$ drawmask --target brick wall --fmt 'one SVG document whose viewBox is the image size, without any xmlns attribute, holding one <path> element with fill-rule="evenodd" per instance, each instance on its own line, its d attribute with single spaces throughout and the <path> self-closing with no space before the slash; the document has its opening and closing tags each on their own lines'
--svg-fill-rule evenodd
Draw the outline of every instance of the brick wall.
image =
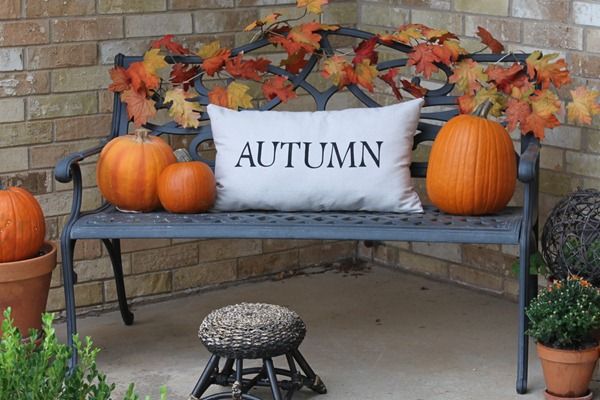
<svg viewBox="0 0 600 400">
<path fill-rule="evenodd" d="M 294 0 L 0 0 L 0 181 L 6 184 L 24 186 L 33 192 L 41 203 L 47 217 L 48 239 L 56 241 L 71 204 L 70 186 L 54 182 L 52 169 L 58 159 L 68 153 L 95 145 L 109 130 L 112 95 L 106 90 L 110 65 L 116 53 L 141 54 L 152 39 L 168 33 L 176 34 L 193 48 L 217 38 L 226 46 L 233 46 L 248 40 L 248 35 L 237 33 L 250 21 L 274 11 L 297 12 Z M 298 267 L 352 256 L 356 250 L 354 242 L 286 241 L 257 240 L 225 241 L 136 240 L 123 242 L 126 284 L 130 298 L 166 297 L 176 292 L 283 271 Z M 79 241 L 76 250 L 76 268 L 80 282 L 76 287 L 77 304 L 81 307 L 114 307 L 116 296 L 109 259 L 99 241 Z M 324 21 L 355 24 L 357 20 L 356 1 L 336 1 L 322 17 Z M 90 209 L 102 202 L 95 185 L 95 166 L 93 158 L 82 166 L 84 181 L 84 208 Z M 64 307 L 60 267 L 54 272 L 48 308 L 57 311 Z"/>
<path fill-rule="evenodd" d="M 411 22 L 444 28 L 460 35 L 471 50 L 479 49 L 475 34 L 478 25 L 484 26 L 514 51 L 540 49 L 546 53 L 557 52 L 566 57 L 573 75 L 576 86 L 583 84 L 600 90 L 600 1 L 548 0 L 358 0 L 360 26 L 366 30 L 381 31 Z M 375 249 L 369 249 L 359 246 L 359 254 L 380 263 L 488 290 L 515 298 L 518 286 L 511 272 L 510 264 L 516 259 L 517 250 L 515 246 L 491 246 L 409 243 L 388 243 Z M 566 126 L 547 132 L 541 157 L 540 208 L 542 225 L 551 208 L 561 197 L 579 186 L 600 188 L 600 120 L 596 118 L 592 127 Z M 518 192 L 513 201 L 518 202 L 521 196 Z M 416 182 L 422 191 L 422 182 Z"/>
</svg>

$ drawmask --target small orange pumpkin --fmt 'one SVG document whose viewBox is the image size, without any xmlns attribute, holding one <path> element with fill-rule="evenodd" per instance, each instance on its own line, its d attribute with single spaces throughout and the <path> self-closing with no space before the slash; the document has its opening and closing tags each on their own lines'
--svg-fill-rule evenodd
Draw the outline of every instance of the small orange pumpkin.
<svg viewBox="0 0 600 400">
<path fill-rule="evenodd" d="M 214 204 L 216 197 L 216 181 L 212 170 L 207 164 L 197 161 L 192 161 L 187 151 L 180 149 L 174 152 L 180 162 L 170 165 L 163 170 L 158 179 L 158 193 L 161 203 L 166 210 L 175 213 L 197 213 L 209 210 Z"/>
<path fill-rule="evenodd" d="M 177 162 L 170 146 L 161 138 L 149 135 L 147 130 L 140 129 L 131 134 L 118 137 L 110 141 L 101 152 L 97 165 L 97 184 L 102 194 L 108 201 L 124 211 L 140 211 L 144 212 L 151 211 L 160 206 L 157 188 L 157 178 L 166 166 Z"/>
<path fill-rule="evenodd" d="M 486 117 L 492 105 L 487 101 L 472 115 L 460 115 L 453 118 L 442 127 L 433 144 L 429 159 L 426 181 L 427 192 L 433 204 L 443 211 L 451 214 L 468 215 L 479 215 L 495 213 L 503 209 L 511 199 L 516 186 L 517 168 L 513 143 L 505 128 L 497 122 L 488 120 Z"/>
<path fill-rule="evenodd" d="M 42 247 L 44 242 L 45 230 L 45 222 L 42 210 L 37 200 L 27 190 L 16 187 L 9 187 L 5 189 L 0 184 L 0 262 L 11 262 L 24 260 L 36 256 Z"/>
</svg>

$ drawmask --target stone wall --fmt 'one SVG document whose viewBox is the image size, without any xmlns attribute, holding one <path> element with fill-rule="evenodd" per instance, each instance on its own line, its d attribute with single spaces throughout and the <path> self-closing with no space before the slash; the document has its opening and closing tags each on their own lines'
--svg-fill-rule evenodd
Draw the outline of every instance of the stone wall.
<svg viewBox="0 0 600 400">
<path fill-rule="evenodd" d="M 390 0 L 380 1 L 358 0 L 360 26 L 366 30 L 381 31 L 411 22 L 447 29 L 461 36 L 471 50 L 477 49 L 475 32 L 478 25 L 485 27 L 514 51 L 540 49 L 546 53 L 557 52 L 566 57 L 573 75 L 576 87 L 582 84 L 595 89 L 600 89 L 600 3 L 595 1 L 545 0 Z M 516 258 L 517 250 L 516 246 L 431 244 L 423 243 L 399 243 L 391 242 L 370 250 L 359 245 L 360 256 L 376 262 L 487 290 L 514 298 L 518 287 L 510 266 Z M 592 128 L 566 125 L 547 132 L 541 157 L 540 208 L 542 225 L 551 208 L 562 196 L 579 186 L 600 188 L 600 140 L 599 119 L 595 118 Z M 513 202 L 518 203 L 522 197 L 518 191 Z M 422 182 L 416 182 L 425 199 Z"/>
<path fill-rule="evenodd" d="M 246 24 L 260 16 L 276 11 L 296 13 L 295 0 L 0 0 L 0 181 L 5 184 L 25 186 L 37 196 L 47 216 L 48 239 L 56 241 L 71 205 L 71 186 L 54 182 L 52 169 L 58 159 L 68 153 L 92 146 L 108 133 L 113 96 L 106 90 L 109 81 L 108 70 L 116 53 L 141 54 L 151 40 L 168 33 L 176 34 L 193 48 L 218 38 L 224 46 L 234 46 L 248 40 L 248 35 L 239 33 Z M 284 271 L 302 266 L 326 262 L 355 255 L 355 242 L 285 241 L 257 240 L 226 241 L 132 240 L 123 243 L 127 290 L 130 298 L 166 297 L 178 292 Z M 79 241 L 76 248 L 76 269 L 80 282 L 76 287 L 77 306 L 82 307 L 108 308 L 115 306 L 116 296 L 109 259 L 99 241 Z M 356 1 L 336 1 L 322 16 L 324 22 L 339 22 L 350 25 L 357 22 Z M 100 204 L 101 198 L 95 186 L 95 166 L 93 158 L 82 166 L 85 185 L 84 208 L 89 210 Z M 61 310 L 64 306 L 60 267 L 54 272 L 48 310 Z"/>
</svg>

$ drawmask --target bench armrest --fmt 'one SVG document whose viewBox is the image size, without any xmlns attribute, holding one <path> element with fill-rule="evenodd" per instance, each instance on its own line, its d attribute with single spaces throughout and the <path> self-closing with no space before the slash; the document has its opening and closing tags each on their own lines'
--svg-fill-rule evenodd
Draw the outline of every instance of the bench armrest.
<svg viewBox="0 0 600 400">
<path fill-rule="evenodd" d="M 56 164 L 54 172 L 56 180 L 63 183 L 68 183 L 73 179 L 71 171 L 73 165 L 93 155 L 100 153 L 102 149 L 103 149 L 107 142 L 103 141 L 102 143 L 97 146 L 77 152 L 68 155 L 62 159 Z"/>
<path fill-rule="evenodd" d="M 536 176 L 536 166 L 540 153 L 540 145 L 537 143 L 530 143 L 522 154 L 521 154 L 518 166 L 518 178 L 521 182 L 526 183 L 532 182 Z"/>
</svg>

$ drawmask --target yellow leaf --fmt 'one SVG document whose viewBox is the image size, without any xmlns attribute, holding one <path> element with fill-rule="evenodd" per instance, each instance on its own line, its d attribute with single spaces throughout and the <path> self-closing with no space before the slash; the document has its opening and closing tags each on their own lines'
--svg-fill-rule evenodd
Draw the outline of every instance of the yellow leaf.
<svg viewBox="0 0 600 400">
<path fill-rule="evenodd" d="M 374 80 L 377 76 L 378 72 L 375 66 L 371 64 L 369 59 L 365 59 L 360 63 L 355 66 L 356 83 L 365 88 L 371 92 L 374 90 L 373 83 Z"/>
<path fill-rule="evenodd" d="M 244 31 L 251 31 L 259 27 L 272 24 L 277 21 L 277 19 L 283 14 L 276 12 L 271 14 L 270 14 L 265 17 L 261 19 L 256 20 L 251 23 L 244 28 Z"/>
<path fill-rule="evenodd" d="M 149 73 L 154 74 L 159 70 L 168 66 L 168 64 L 165 60 L 164 56 L 160 55 L 160 48 L 156 49 L 151 49 L 144 54 L 143 66 L 147 69 Z"/>
<path fill-rule="evenodd" d="M 198 128 L 200 124 L 199 117 L 200 119 L 201 105 L 195 102 L 188 101 L 189 98 L 195 97 L 195 93 L 186 92 L 181 88 L 176 88 L 166 92 L 164 100 L 165 104 L 171 103 L 169 110 L 169 115 L 180 125 L 185 128 Z"/>
<path fill-rule="evenodd" d="M 214 41 L 204 45 L 198 50 L 197 55 L 203 59 L 206 59 L 214 56 L 218 53 L 221 48 L 220 42 L 217 40 Z"/>
<path fill-rule="evenodd" d="M 350 83 L 349 80 L 348 73 L 352 66 L 347 62 L 345 58 L 339 55 L 335 55 L 326 59 L 323 64 L 323 69 L 322 74 L 326 79 L 330 79 L 335 85 L 341 88 L 345 86 Z"/>
<path fill-rule="evenodd" d="M 298 0 L 297 3 L 297 7 L 301 8 L 302 7 L 306 7 L 307 11 L 311 13 L 318 14 L 322 13 L 322 9 L 321 8 L 322 6 L 327 4 L 329 0 Z"/>
<path fill-rule="evenodd" d="M 463 93 L 468 94 L 473 94 L 482 87 L 481 82 L 487 82 L 488 78 L 484 71 L 484 68 L 478 63 L 470 59 L 466 59 L 454 67 L 453 75 L 450 76 L 449 81 L 451 83 L 456 83 L 457 88 Z"/>
<path fill-rule="evenodd" d="M 506 99 L 503 94 L 498 92 L 496 88 L 482 88 L 476 92 L 474 99 L 474 108 L 476 108 L 481 104 L 488 100 L 492 103 L 492 107 L 490 111 L 490 115 L 497 117 L 501 117 L 505 108 L 506 104 Z"/>
<path fill-rule="evenodd" d="M 227 88 L 227 94 L 228 98 L 229 108 L 236 110 L 240 108 L 252 108 L 252 98 L 247 92 L 251 89 L 246 85 L 236 82 L 232 82 Z"/>
<path fill-rule="evenodd" d="M 582 86 L 570 91 L 573 101 L 567 105 L 568 117 L 568 121 L 588 125 L 592 123 L 592 116 L 600 114 L 600 104 L 598 104 L 598 99 L 600 95 L 600 92 L 596 90 L 591 90 L 583 86 Z"/>
</svg>

